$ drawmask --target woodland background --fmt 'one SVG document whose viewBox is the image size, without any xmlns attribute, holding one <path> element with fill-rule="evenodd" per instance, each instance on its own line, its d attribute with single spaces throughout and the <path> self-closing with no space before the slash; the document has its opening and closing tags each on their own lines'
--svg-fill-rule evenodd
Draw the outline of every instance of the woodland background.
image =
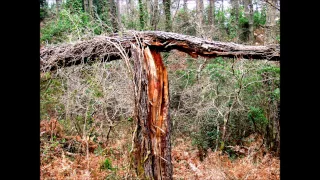
<svg viewBox="0 0 320 180">
<path fill-rule="evenodd" d="M 218 57 L 213 59 L 199 58 L 195 59 L 181 52 L 174 51 L 161 53 L 169 72 L 170 100 L 170 114 L 173 125 L 172 134 L 172 156 L 174 168 L 173 179 L 280 179 L 280 152 L 280 68 L 279 63 L 262 60 L 236 58 L 232 59 Z M 89 66 L 84 64 L 59 69 L 54 72 L 41 73 L 40 86 L 40 132 L 41 179 L 138 179 L 130 166 L 130 152 L 132 145 L 132 135 L 134 127 L 133 116 L 133 91 L 130 85 L 130 78 L 124 61 L 113 61 L 111 62 L 97 62 Z M 46 1 L 40 0 L 40 41 L 41 47 L 64 43 L 72 43 L 101 35 L 106 35 L 116 32 L 121 33 L 127 30 L 156 30 L 173 32 L 195 36 L 210 40 L 252 45 L 280 44 L 280 15 L 279 0 L 158 0 L 66 0 Z"/>
</svg>

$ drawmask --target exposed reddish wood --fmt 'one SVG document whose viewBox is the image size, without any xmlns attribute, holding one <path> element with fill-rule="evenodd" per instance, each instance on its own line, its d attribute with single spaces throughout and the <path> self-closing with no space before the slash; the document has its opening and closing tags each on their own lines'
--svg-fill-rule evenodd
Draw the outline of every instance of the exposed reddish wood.
<svg viewBox="0 0 320 180">
<path fill-rule="evenodd" d="M 170 140 L 171 123 L 169 116 L 169 103 L 168 78 L 167 71 L 164 65 L 159 51 L 158 50 L 147 47 L 143 51 L 143 57 L 138 55 L 138 50 L 134 52 L 135 61 L 134 65 L 135 69 L 136 100 L 135 104 L 137 109 L 136 116 L 136 120 L 138 125 L 134 139 L 135 145 L 134 149 L 135 157 L 135 167 L 139 177 L 141 176 L 147 179 L 172 179 L 171 147 Z"/>
<path fill-rule="evenodd" d="M 192 36 L 179 34 L 170 32 L 154 31 L 145 31 L 141 32 L 137 32 L 143 37 L 143 42 L 151 46 L 157 44 L 158 48 L 161 48 L 161 51 L 169 51 L 173 49 L 176 49 L 184 52 L 195 58 L 199 56 L 207 57 L 211 58 L 212 57 L 220 56 L 227 57 L 241 57 L 251 59 L 263 59 L 275 61 L 280 60 L 280 48 L 278 45 L 262 46 L 250 46 L 227 42 L 211 41 L 196 37 Z"/>
</svg>

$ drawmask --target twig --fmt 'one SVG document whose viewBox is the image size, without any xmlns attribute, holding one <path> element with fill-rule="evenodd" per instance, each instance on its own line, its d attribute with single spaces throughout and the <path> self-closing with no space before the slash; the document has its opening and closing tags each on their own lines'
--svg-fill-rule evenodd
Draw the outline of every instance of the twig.
<svg viewBox="0 0 320 180">
<path fill-rule="evenodd" d="M 279 80 L 276 78 L 269 78 L 271 79 L 267 79 L 259 81 L 254 81 L 249 83 L 244 86 L 243 85 L 243 89 L 244 89 L 248 86 L 254 83 L 262 82 L 272 80 Z"/>
<path fill-rule="evenodd" d="M 271 3 L 267 0 L 264 0 L 265 2 L 269 4 L 269 5 L 273 7 L 279 11 L 280 11 L 280 8 L 277 7 Z"/>
</svg>

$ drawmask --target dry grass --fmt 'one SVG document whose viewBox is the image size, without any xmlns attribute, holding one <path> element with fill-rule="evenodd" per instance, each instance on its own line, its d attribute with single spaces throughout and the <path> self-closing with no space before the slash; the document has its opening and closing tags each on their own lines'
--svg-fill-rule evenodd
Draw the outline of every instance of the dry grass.
<svg viewBox="0 0 320 180">
<path fill-rule="evenodd" d="M 93 153 L 97 146 L 87 153 L 82 151 L 77 151 L 80 153 L 71 153 L 62 146 L 73 140 L 85 146 L 84 140 L 78 137 L 67 137 L 63 135 L 62 129 L 57 130 L 50 127 L 60 127 L 59 122 L 52 118 L 50 121 L 43 121 L 41 128 L 41 147 L 43 152 L 47 149 L 47 153 L 41 154 L 41 179 L 107 179 L 134 179 L 135 175 L 133 170 L 129 168 L 129 150 L 128 146 L 131 141 L 131 136 L 130 131 L 125 131 L 131 127 L 121 126 L 116 130 L 122 135 L 117 139 L 112 140 L 109 145 L 102 154 Z M 174 170 L 173 179 L 199 179 L 218 180 L 241 179 L 245 180 L 258 179 L 280 179 L 280 162 L 279 158 L 275 157 L 268 153 L 263 156 L 263 147 L 258 152 L 253 149 L 258 149 L 262 138 L 254 134 L 247 138 L 255 139 L 253 142 L 246 144 L 249 150 L 245 153 L 245 157 L 237 159 L 233 161 L 226 155 L 218 151 L 216 152 L 208 151 L 206 158 L 202 161 L 199 160 L 199 152 L 197 148 L 192 146 L 190 138 L 177 138 L 173 140 L 172 159 Z M 110 159 L 112 163 L 112 167 L 117 167 L 116 170 L 103 169 L 103 164 L 106 158 Z M 50 142 L 51 134 L 56 134 L 56 139 Z M 61 142 L 63 138 L 70 139 L 64 143 Z M 60 142 L 59 144 L 54 146 L 55 142 Z M 93 144 L 96 143 L 89 141 Z"/>
<path fill-rule="evenodd" d="M 78 136 L 65 136 L 58 121 L 53 118 L 49 121 L 42 121 L 40 129 L 41 133 L 41 152 L 40 179 L 58 179 L 56 180 L 65 179 L 104 179 L 108 178 L 113 179 L 117 179 L 134 177 L 134 173 L 129 168 L 129 145 L 131 141 L 131 133 L 127 130 L 131 128 L 120 126 L 117 132 L 122 134 L 118 139 L 114 139 L 109 143 L 108 147 L 105 147 L 99 151 L 99 144 L 89 139 L 85 139 Z M 111 164 L 112 169 L 103 168 L 106 159 L 108 159 Z M 58 132 L 55 127 L 59 127 Z"/>
<path fill-rule="evenodd" d="M 82 65 L 61 69 L 52 77 L 61 82 L 60 95 L 52 94 L 65 107 L 61 110 L 57 106 L 52 108 L 53 113 L 48 113 L 41 122 L 41 179 L 135 179 L 134 171 L 129 166 L 130 162 L 129 153 L 131 146 L 132 135 L 134 123 L 127 119 L 133 116 L 133 94 L 130 82 L 130 75 L 126 70 L 125 61 L 115 61 L 107 64 L 103 63 L 97 63 L 90 66 Z M 280 160 L 265 152 L 262 147 L 258 152 L 253 149 L 259 149 L 262 142 L 260 137 L 253 134 L 247 138 L 256 139 L 251 143 L 240 146 L 230 147 L 245 157 L 233 160 L 220 152 L 209 151 L 203 161 L 199 161 L 199 150 L 191 144 L 190 132 L 198 130 L 200 125 L 218 116 L 218 112 L 214 112 L 208 117 L 206 113 L 212 106 L 209 101 L 203 100 L 202 95 L 213 90 L 212 86 L 218 86 L 218 84 L 210 82 L 204 74 L 192 85 L 180 87 L 183 77 L 175 73 L 178 69 L 186 72 L 197 69 L 201 64 L 205 63 L 204 58 L 193 61 L 187 60 L 184 54 L 177 52 L 171 52 L 167 61 L 170 79 L 171 116 L 174 124 L 173 129 L 173 138 L 172 161 L 174 168 L 173 179 L 279 179 L 280 169 L 279 171 Z M 101 168 L 106 159 L 111 161 L 114 170 Z M 240 61 L 235 68 L 244 68 L 244 64 L 250 63 Z M 90 125 L 84 121 L 87 116 L 93 119 Z M 230 87 L 224 89 L 225 93 L 230 93 L 235 90 Z M 189 69 L 190 61 L 195 69 Z M 48 89 L 53 88 L 53 83 L 48 85 Z M 211 88 L 205 89 L 200 88 L 207 86 Z M 81 122 L 76 119 L 82 117 Z M 225 106 L 221 105 L 220 109 Z"/>
<path fill-rule="evenodd" d="M 278 157 L 274 157 L 270 154 L 263 155 L 262 153 L 257 153 L 253 151 L 242 158 L 237 159 L 233 161 L 226 155 L 218 151 L 216 152 L 209 151 L 206 158 L 201 162 L 198 157 L 199 152 L 196 148 L 191 146 L 191 140 L 176 139 L 176 141 L 179 141 L 174 147 L 172 151 L 173 164 L 174 168 L 174 179 L 201 179 L 214 180 L 237 179 L 249 180 L 254 179 L 280 179 L 280 161 Z M 249 148 L 254 149 L 256 144 L 253 142 Z"/>
</svg>

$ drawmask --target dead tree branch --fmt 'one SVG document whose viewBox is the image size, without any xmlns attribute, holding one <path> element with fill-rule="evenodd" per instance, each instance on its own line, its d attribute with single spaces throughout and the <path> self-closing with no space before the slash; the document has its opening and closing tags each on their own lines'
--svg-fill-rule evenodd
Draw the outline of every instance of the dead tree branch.
<svg viewBox="0 0 320 180">
<path fill-rule="evenodd" d="M 56 70 L 57 68 L 75 65 L 82 63 L 91 63 L 97 61 L 110 61 L 120 59 L 123 55 L 115 45 L 116 44 L 121 45 L 130 58 L 131 56 L 131 43 L 138 44 L 137 40 L 141 41 L 143 46 L 155 47 L 158 51 L 165 52 L 175 49 L 186 53 L 195 58 L 201 56 L 211 58 L 219 56 L 226 57 L 240 57 L 250 59 L 259 59 L 275 61 L 280 60 L 280 49 L 278 45 L 264 46 L 250 46 L 227 42 L 209 41 L 201 38 L 169 32 L 155 31 L 129 31 L 123 34 L 114 34 L 110 36 L 99 36 L 90 40 L 71 44 L 64 44 L 55 46 L 40 48 L 40 70 L 44 72 L 47 71 Z M 135 37 L 136 34 L 138 38 Z"/>
</svg>

